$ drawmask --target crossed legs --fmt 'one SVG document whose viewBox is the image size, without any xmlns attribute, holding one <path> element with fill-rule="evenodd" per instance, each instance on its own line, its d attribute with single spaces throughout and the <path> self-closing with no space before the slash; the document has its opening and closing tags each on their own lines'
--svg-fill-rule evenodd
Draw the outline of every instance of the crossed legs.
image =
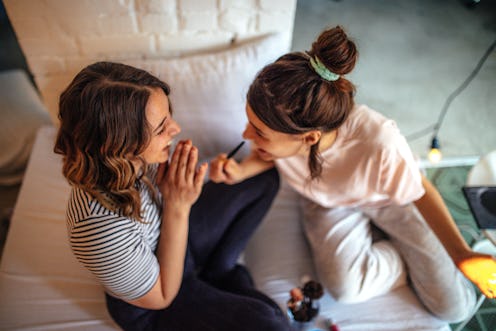
<svg viewBox="0 0 496 331">
<path fill-rule="evenodd" d="M 387 292 L 404 283 L 407 274 L 416 293 L 428 310 L 441 319 L 451 322 L 463 320 L 469 313 L 476 300 L 474 288 L 456 267 L 440 242 L 413 204 L 362 210 L 350 208 L 341 208 L 327 209 L 304 200 L 304 228 L 313 253 L 317 272 L 321 281 L 336 299 L 349 302 L 366 300 L 371 297 Z M 372 240 L 372 232 L 375 225 L 389 236 L 387 240 Z"/>
</svg>

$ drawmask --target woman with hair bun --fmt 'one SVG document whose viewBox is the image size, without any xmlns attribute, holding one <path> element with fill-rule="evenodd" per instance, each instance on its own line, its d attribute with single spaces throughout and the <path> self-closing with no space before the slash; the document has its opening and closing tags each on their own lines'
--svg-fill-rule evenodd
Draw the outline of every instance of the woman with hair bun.
<svg viewBox="0 0 496 331">
<path fill-rule="evenodd" d="M 275 165 L 283 179 L 300 195 L 304 213 L 304 230 L 310 244 L 319 279 L 335 299 L 347 302 L 363 301 L 390 291 L 410 281 L 420 300 L 433 314 L 446 321 L 455 322 L 468 317 L 475 302 L 475 292 L 472 285 L 463 275 L 473 282 L 489 297 L 494 297 L 496 288 L 496 261 L 490 256 L 473 252 L 460 234 L 437 190 L 421 173 L 406 140 L 394 122 L 368 107 L 354 103 L 355 86 L 345 77 L 354 68 L 358 55 L 356 45 L 338 25 L 321 33 L 308 52 L 294 52 L 284 55 L 261 70 L 249 88 L 246 109 L 248 124 L 242 136 L 252 142 L 252 153 L 239 163 L 221 154 L 211 163 L 210 178 L 218 182 L 237 183 Z"/>
</svg>

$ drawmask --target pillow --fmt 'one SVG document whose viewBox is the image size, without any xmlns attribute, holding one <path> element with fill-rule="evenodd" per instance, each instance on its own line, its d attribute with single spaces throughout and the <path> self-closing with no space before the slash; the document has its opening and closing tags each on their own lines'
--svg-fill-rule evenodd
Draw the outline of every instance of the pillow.
<svg viewBox="0 0 496 331">
<path fill-rule="evenodd" d="M 242 134 L 247 122 L 245 112 L 245 96 L 249 86 L 259 70 L 289 50 L 289 44 L 282 34 L 270 34 L 242 44 L 233 46 L 226 50 L 166 60 L 162 59 L 150 59 L 124 62 L 127 64 L 144 69 L 159 77 L 171 86 L 170 98 L 174 119 L 181 125 L 182 132 L 177 139 L 192 139 L 194 145 L 199 147 L 199 159 L 205 161 L 223 152 L 227 153 L 237 145 L 242 139 Z M 240 158 L 248 153 L 249 148 L 245 145 L 235 157 Z"/>
<path fill-rule="evenodd" d="M 27 74 L 24 70 L 18 69 L 12 69 L 0 73 L 0 151 L 0 185 L 15 185 L 21 182 L 34 140 L 38 128 L 43 125 L 50 124 L 50 118 L 34 86 L 29 79 Z"/>
</svg>

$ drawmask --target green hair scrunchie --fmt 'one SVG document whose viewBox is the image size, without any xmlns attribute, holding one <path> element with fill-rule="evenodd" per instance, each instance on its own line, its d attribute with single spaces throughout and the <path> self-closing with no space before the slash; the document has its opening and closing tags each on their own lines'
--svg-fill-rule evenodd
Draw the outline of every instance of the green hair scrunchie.
<svg viewBox="0 0 496 331">
<path fill-rule="evenodd" d="M 340 75 L 337 74 L 332 72 L 316 57 L 311 57 L 310 59 L 310 63 L 315 72 L 322 78 L 328 81 L 335 81 L 339 79 Z"/>
</svg>

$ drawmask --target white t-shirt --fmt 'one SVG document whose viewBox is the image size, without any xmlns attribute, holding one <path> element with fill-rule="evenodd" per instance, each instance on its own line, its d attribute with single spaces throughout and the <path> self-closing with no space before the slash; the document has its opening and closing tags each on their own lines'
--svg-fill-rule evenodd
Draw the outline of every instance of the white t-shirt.
<svg viewBox="0 0 496 331">
<path fill-rule="evenodd" d="M 308 157 L 298 155 L 287 158 L 276 160 L 276 165 L 282 177 L 298 192 L 307 198 L 324 207 L 331 208 L 340 206 L 357 207 L 378 207 L 393 203 L 403 205 L 419 199 L 425 192 L 421 182 L 421 173 L 405 138 L 401 135 L 396 123 L 364 105 L 357 105 L 343 125 L 338 128 L 336 140 L 331 147 L 321 153 L 323 160 L 321 177 L 311 181 L 308 166 Z"/>
</svg>

